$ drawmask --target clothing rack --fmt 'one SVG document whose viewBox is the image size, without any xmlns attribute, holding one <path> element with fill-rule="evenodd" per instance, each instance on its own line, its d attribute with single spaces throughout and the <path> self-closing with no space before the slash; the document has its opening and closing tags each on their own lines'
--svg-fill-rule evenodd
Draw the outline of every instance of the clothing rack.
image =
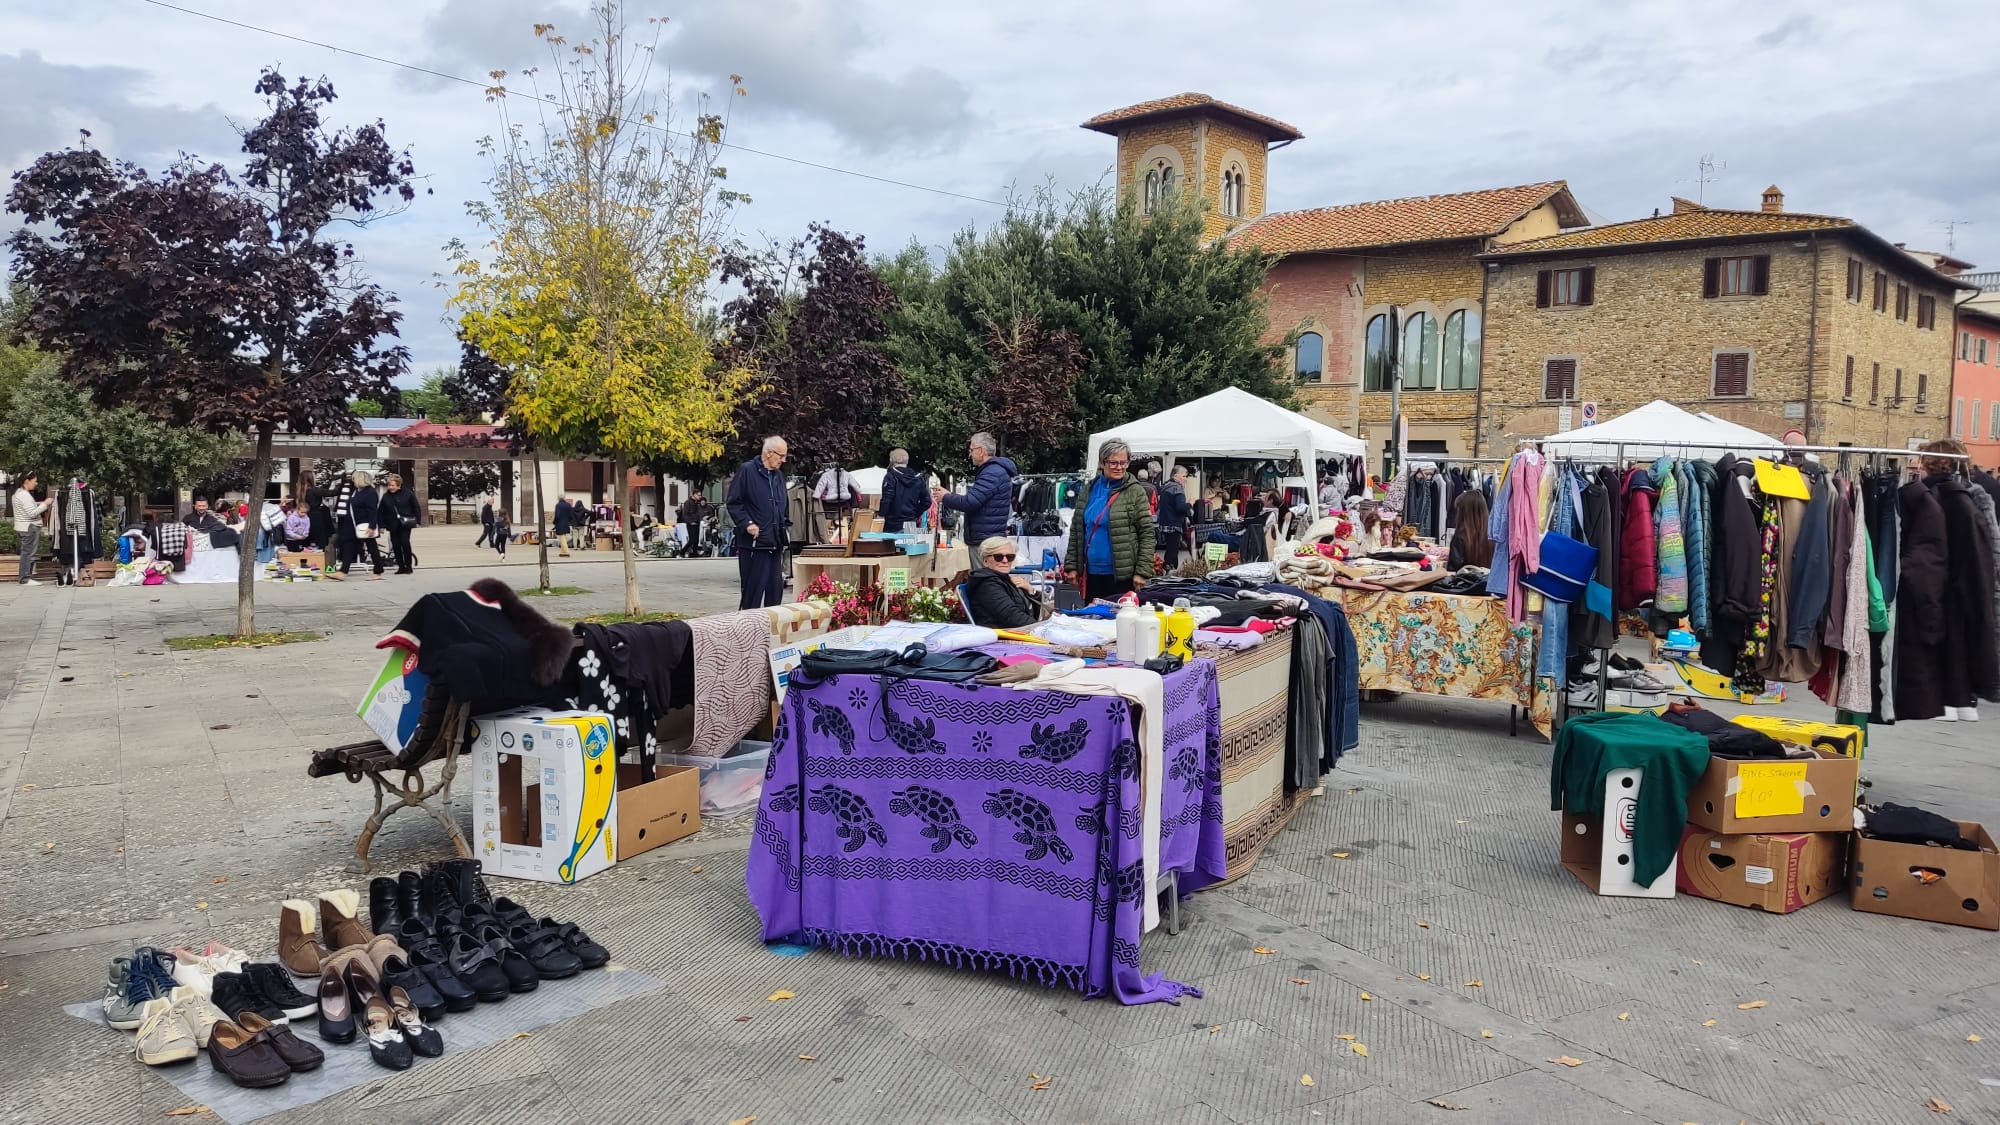
<svg viewBox="0 0 2000 1125">
<path fill-rule="evenodd" d="M 1659 451 L 1655 458 L 1666 455 L 1668 451 L 1683 452 L 1690 450 L 1748 453 L 1752 456 L 1775 460 L 1766 454 L 1785 455 L 1808 452 L 1867 455 L 1875 459 L 1885 456 L 1906 457 L 1929 457 L 1953 460 L 1970 460 L 1968 455 L 1945 453 L 1928 453 L 1915 450 L 1878 447 L 1788 445 L 1776 450 L 1742 450 L 1702 441 L 1631 442 L 1618 441 L 1599 443 L 1615 449 L 1612 465 L 1622 467 L 1627 461 L 1627 447 Z M 1622 539 L 1623 504 L 1614 501 L 1610 506 L 1609 561 L 1598 569 L 1612 576 L 1611 645 L 1616 645 L 1618 613 L 1616 591 L 1618 550 Z M 1610 646 L 1598 649 L 1599 657 L 1597 711 L 1606 710 L 1607 700 Z M 1518 446 L 1534 445 L 1544 459 L 1595 463 L 1599 458 L 1546 453 L 1541 451 L 1541 439 L 1520 439 Z M 1564 694 L 1562 711 L 1568 711 L 1567 683 L 1557 688 Z"/>
</svg>

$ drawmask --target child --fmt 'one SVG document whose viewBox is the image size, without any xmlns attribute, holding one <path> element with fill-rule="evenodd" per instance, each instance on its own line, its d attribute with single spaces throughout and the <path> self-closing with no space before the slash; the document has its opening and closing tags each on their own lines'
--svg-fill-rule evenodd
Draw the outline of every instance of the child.
<svg viewBox="0 0 2000 1125">
<path fill-rule="evenodd" d="M 509 517 L 506 511 L 496 506 L 491 534 L 493 546 L 500 557 L 504 559 L 508 543 L 511 537 L 511 526 Z"/>
</svg>

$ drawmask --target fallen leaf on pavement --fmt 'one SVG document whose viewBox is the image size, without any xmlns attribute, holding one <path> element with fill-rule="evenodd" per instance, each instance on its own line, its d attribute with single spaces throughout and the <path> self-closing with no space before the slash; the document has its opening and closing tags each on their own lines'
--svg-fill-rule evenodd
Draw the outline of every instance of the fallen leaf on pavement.
<svg viewBox="0 0 2000 1125">
<path fill-rule="evenodd" d="M 1620 1012 L 1616 1018 L 1620 1021 L 1628 1021 L 1630 1018 L 1630 1012 Z"/>
<path fill-rule="evenodd" d="M 1207 1029 L 1210 1034 L 1216 1034 L 1221 1030 L 1223 1025 L 1212 1025 Z"/>
<path fill-rule="evenodd" d="M 1925 1107 L 1937 1113 L 1944 1114 L 1952 1114 L 1952 1106 L 1941 1099 L 1933 1097 L 1924 1102 Z"/>
<path fill-rule="evenodd" d="M 796 994 L 789 990 L 785 990 L 781 989 L 774 992 L 767 997 L 767 1002 L 773 1002 L 789 1000 L 795 998 Z"/>
<path fill-rule="evenodd" d="M 752 1017 L 747 1015 L 737 1016 L 734 1022 L 751 1022 Z"/>
<path fill-rule="evenodd" d="M 533 1033 L 528 1031 L 514 1033 L 512 1038 L 517 1040 L 531 1037 Z"/>
<path fill-rule="evenodd" d="M 1354 1042 L 1357 1038 L 1357 1036 L 1352 1034 L 1341 1034 L 1336 1037 L 1343 1041 Z"/>
<path fill-rule="evenodd" d="M 1481 1037 L 1484 1039 L 1489 1039 L 1494 1038 L 1494 1034 L 1491 1030 L 1485 1029 L 1481 1029 Z"/>
<path fill-rule="evenodd" d="M 1455 1111 L 1465 1110 L 1469 1107 L 1441 1098 L 1428 1099 L 1427 1104 L 1440 1109 Z"/>
<path fill-rule="evenodd" d="M 34 791 L 39 787 L 35 784 L 30 783 L 19 786 L 19 792 L 30 792 Z"/>
<path fill-rule="evenodd" d="M 698 874 L 703 871 L 703 867 L 699 865 L 691 867 L 691 873 Z"/>
<path fill-rule="evenodd" d="M 205 900 L 198 900 L 194 905 L 197 910 L 204 910 L 208 909 L 209 903 Z"/>
<path fill-rule="evenodd" d="M 801 1061 L 817 1061 L 816 1056 L 808 1054 L 800 1054 L 797 1058 Z"/>
<path fill-rule="evenodd" d="M 210 1113 L 210 1108 L 206 1105 L 190 1105 L 168 1111 L 164 1115 L 172 1117 L 191 1116 Z"/>
<path fill-rule="evenodd" d="M 1048 1089 L 1053 1078 L 1045 1077 L 1032 1073 L 1029 1075 L 1031 1090 L 1043 1091 Z"/>
<path fill-rule="evenodd" d="M 228 877 L 224 876 L 212 878 L 211 881 L 212 884 L 223 884 L 228 881 Z"/>
<path fill-rule="evenodd" d="M 1550 1059 L 1547 1061 L 1574 1068 L 1582 1065 L 1582 1060 L 1566 1055 Z"/>
<path fill-rule="evenodd" d="M 1300 1081 L 1301 1085 L 1307 1087 L 1312 1087 L 1316 1084 L 1311 1074 L 1302 1074 Z"/>
<path fill-rule="evenodd" d="M 1253 948 L 1252 953 L 1260 955 L 1267 955 L 1276 954 L 1277 950 L 1260 945 Z"/>
<path fill-rule="evenodd" d="M 1353 1053 L 1364 1058 L 1368 1056 L 1368 1049 L 1366 1045 L 1359 1042 L 1355 1042 L 1350 1044 Z"/>
<path fill-rule="evenodd" d="M 1430 974 L 1418 974 L 1418 979 L 1422 981 L 1429 981 L 1431 978 Z"/>
<path fill-rule="evenodd" d="M 1345 851 L 1339 851 L 1330 853 L 1333 858 L 1344 859 L 1349 858 L 1352 853 Z"/>
<path fill-rule="evenodd" d="M 1715 1027 L 1718 1021 L 1715 1018 L 1704 1021 L 1703 1027 Z"/>
<path fill-rule="evenodd" d="M 1310 983 L 1306 978 L 1289 978 L 1289 983 L 1302 986 L 1307 985 Z"/>
<path fill-rule="evenodd" d="M 1483 979 L 1479 978 L 1475 978 L 1466 982 L 1465 983 L 1465 987 L 1483 987 Z"/>
<path fill-rule="evenodd" d="M 1753 1010 L 1763 1008 L 1767 1006 L 1767 1001 L 1761 999 L 1743 1003 L 1736 1006 L 1741 1010 Z"/>
<path fill-rule="evenodd" d="M 753 1125 L 757 1119 L 753 1116 L 749 1116 L 741 1118 L 734 1119 L 727 1124 L 729 1125 Z"/>
<path fill-rule="evenodd" d="M 1365 991 L 1360 993 L 1360 1000 L 1364 1002 L 1372 1002 L 1373 998 L 1371 994 Z"/>
<path fill-rule="evenodd" d="M 1417 924 L 1419 928 L 1428 929 L 1430 928 L 1430 924 L 1426 921 L 1419 920 Z"/>
<path fill-rule="evenodd" d="M 1983 1041 L 1983 1037 L 1975 1033 L 1976 1034 L 1969 1034 L 1966 1038 L 1967 1042 L 1975 1043 Z M 4 984 L 0 984 L 0 988 L 4 988 Z"/>
</svg>

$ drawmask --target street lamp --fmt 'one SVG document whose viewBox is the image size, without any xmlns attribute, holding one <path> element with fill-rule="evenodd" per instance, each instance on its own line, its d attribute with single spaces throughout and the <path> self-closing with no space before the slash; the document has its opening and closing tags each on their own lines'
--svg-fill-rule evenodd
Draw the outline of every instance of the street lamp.
<svg viewBox="0 0 2000 1125">
<path fill-rule="evenodd" d="M 1392 415 L 1389 434 L 1384 443 L 1384 480 L 1392 479 L 1400 467 L 1403 452 L 1402 439 L 1403 425 L 1400 404 L 1400 394 L 1402 379 L 1401 348 L 1402 327 L 1400 306 L 1391 305 L 1386 313 L 1383 364 L 1389 379 L 1392 398 Z"/>
</svg>

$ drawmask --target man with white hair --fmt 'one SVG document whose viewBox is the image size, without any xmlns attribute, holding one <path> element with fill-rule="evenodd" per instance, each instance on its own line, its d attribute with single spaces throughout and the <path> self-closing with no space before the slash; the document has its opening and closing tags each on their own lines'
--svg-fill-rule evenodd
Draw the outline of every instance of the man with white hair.
<svg viewBox="0 0 2000 1125">
<path fill-rule="evenodd" d="M 924 484 L 924 478 L 909 468 L 909 455 L 906 449 L 896 448 L 889 453 L 889 465 L 884 477 L 879 499 L 880 513 L 884 521 L 883 530 L 890 532 L 902 531 L 906 523 L 914 522 L 930 505 L 930 495 Z"/>
<path fill-rule="evenodd" d="M 741 592 L 739 610 L 781 605 L 785 593 L 781 553 L 786 540 L 785 529 L 789 524 L 786 483 L 782 469 L 789 455 L 786 440 L 774 434 L 763 440 L 760 456 L 744 462 L 730 482 L 725 505 L 734 526 Z"/>
<path fill-rule="evenodd" d="M 1011 518 L 1012 483 L 1019 470 L 1011 459 L 997 455 L 997 442 L 990 432 L 978 432 L 969 439 L 968 454 L 975 471 L 972 482 L 964 494 L 949 493 L 935 486 L 931 493 L 944 509 L 965 512 L 965 539 L 972 544 L 1006 532 Z"/>
</svg>

